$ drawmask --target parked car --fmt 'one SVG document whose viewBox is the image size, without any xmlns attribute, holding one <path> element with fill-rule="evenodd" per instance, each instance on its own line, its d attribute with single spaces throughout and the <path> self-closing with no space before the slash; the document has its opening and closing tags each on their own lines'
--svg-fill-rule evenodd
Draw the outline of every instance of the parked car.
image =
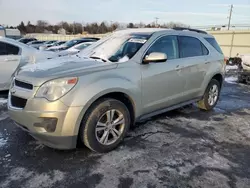
<svg viewBox="0 0 250 188">
<path fill-rule="evenodd" d="M 59 51 L 66 50 L 78 44 L 86 42 L 95 42 L 99 40 L 100 39 L 94 38 L 81 38 L 77 39 L 74 39 L 67 42 L 63 44 L 62 45 L 52 49 L 52 48 L 46 50 L 51 51 Z"/>
<path fill-rule="evenodd" d="M 33 41 L 29 42 L 26 44 L 34 48 L 39 49 L 39 47 L 45 43 L 45 41 Z"/>
<path fill-rule="evenodd" d="M 59 41 L 53 40 L 45 42 L 42 46 L 39 47 L 39 50 L 44 50 L 54 45 L 57 45 Z"/>
<path fill-rule="evenodd" d="M 16 40 L 22 43 L 27 44 L 29 42 L 33 41 L 37 41 L 37 39 L 35 38 L 23 38 Z"/>
<path fill-rule="evenodd" d="M 238 82 L 243 83 L 245 83 L 250 84 L 250 54 L 243 54 L 238 57 L 239 59 L 240 57 L 240 62 L 241 62 L 239 66 L 237 67 L 239 67 L 238 74 Z"/>
<path fill-rule="evenodd" d="M 82 142 L 91 149 L 97 152 L 107 152 L 118 146 L 124 138 L 130 127 L 136 122 L 167 111 L 186 105 L 197 102 L 199 107 L 205 110 L 210 110 L 214 108 L 218 101 L 225 72 L 224 57 L 220 50 L 215 48 L 209 41 L 216 43 L 214 37 L 203 31 L 182 28 L 168 29 L 147 29 L 130 29 L 122 31 L 117 31 L 86 48 L 77 56 L 57 58 L 34 65 L 27 65 L 20 70 L 13 81 L 8 100 L 8 106 L 10 117 L 24 130 L 30 133 L 33 137 L 54 148 L 65 149 L 75 148 L 78 140 Z"/>
<path fill-rule="evenodd" d="M 61 50 L 63 51 L 58 52 L 58 56 L 63 56 L 74 55 L 78 53 L 82 50 L 89 46 L 90 45 L 94 43 L 95 42 L 84 42 L 79 44 L 78 44 L 66 50 Z"/>
<path fill-rule="evenodd" d="M 58 41 L 54 43 L 46 46 L 44 47 L 40 47 L 40 50 L 55 51 L 57 50 L 54 50 L 60 48 L 63 44 L 67 42 L 68 41 Z"/>
<path fill-rule="evenodd" d="M 54 57 L 56 56 L 56 54 L 52 52 L 41 52 L 37 50 L 34 48 L 10 38 L 0 37 L 0 67 L 1 65 L 0 74 L 0 91 L 9 89 L 10 83 L 16 71 L 21 67 L 28 63 L 35 63 L 36 61 Z"/>
</svg>

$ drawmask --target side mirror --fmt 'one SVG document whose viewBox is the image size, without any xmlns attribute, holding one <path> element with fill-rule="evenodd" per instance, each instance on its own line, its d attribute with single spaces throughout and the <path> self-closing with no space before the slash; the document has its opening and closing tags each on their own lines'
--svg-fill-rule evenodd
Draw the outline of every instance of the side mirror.
<svg viewBox="0 0 250 188">
<path fill-rule="evenodd" d="M 156 63 L 164 62 L 167 61 L 167 55 L 164 53 L 152 52 L 154 53 L 151 53 L 144 58 L 143 63 L 143 64 L 147 64 L 151 62 Z"/>
</svg>

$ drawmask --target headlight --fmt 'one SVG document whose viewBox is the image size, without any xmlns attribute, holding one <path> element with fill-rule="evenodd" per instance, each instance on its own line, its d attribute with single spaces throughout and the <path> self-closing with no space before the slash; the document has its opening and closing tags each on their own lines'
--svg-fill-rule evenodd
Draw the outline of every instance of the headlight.
<svg viewBox="0 0 250 188">
<path fill-rule="evenodd" d="M 54 101 L 57 100 L 66 94 L 77 84 L 78 78 L 76 77 L 72 77 L 68 78 L 65 78 L 52 80 L 45 83 L 39 88 L 35 96 L 35 97 L 40 98 L 45 98 L 50 101 Z"/>
</svg>

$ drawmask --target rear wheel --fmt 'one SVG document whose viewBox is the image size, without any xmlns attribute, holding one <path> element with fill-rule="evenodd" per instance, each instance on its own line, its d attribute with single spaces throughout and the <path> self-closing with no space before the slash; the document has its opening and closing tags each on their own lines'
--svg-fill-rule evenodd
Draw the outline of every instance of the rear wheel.
<svg viewBox="0 0 250 188">
<path fill-rule="evenodd" d="M 117 147 L 121 143 L 129 129 L 130 123 L 130 115 L 128 110 L 126 106 L 121 102 L 117 100 L 111 99 L 103 99 L 96 102 L 88 111 L 85 118 L 83 120 L 80 130 L 80 137 L 82 142 L 89 148 L 94 151 L 102 153 L 110 151 Z"/>
<path fill-rule="evenodd" d="M 198 107 L 204 110 L 206 110 L 208 111 L 213 109 L 216 105 L 219 99 L 220 89 L 220 84 L 217 80 L 213 79 L 212 79 L 209 84 L 206 90 L 202 100 L 198 102 Z"/>
</svg>

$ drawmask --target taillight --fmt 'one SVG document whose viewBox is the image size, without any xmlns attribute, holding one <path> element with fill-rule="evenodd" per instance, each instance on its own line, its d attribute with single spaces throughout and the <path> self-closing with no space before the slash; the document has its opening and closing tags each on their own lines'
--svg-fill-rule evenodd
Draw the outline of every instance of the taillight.
<svg viewBox="0 0 250 188">
<path fill-rule="evenodd" d="M 224 63 L 227 64 L 228 60 L 225 56 L 224 59 Z"/>
</svg>

